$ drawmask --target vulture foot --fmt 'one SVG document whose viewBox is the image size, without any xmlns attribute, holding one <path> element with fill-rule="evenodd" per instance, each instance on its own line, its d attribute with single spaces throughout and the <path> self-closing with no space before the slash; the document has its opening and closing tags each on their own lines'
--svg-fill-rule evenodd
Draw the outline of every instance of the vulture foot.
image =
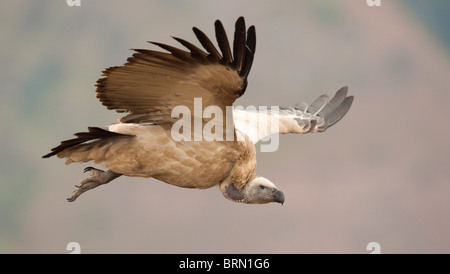
<svg viewBox="0 0 450 274">
<path fill-rule="evenodd" d="M 84 172 L 89 172 L 90 176 L 82 180 L 79 185 L 74 186 L 78 188 L 70 194 L 72 195 L 66 199 L 70 202 L 75 201 L 81 194 L 100 185 L 108 183 L 121 175 L 110 170 L 105 171 L 91 167 L 84 168 Z"/>
</svg>

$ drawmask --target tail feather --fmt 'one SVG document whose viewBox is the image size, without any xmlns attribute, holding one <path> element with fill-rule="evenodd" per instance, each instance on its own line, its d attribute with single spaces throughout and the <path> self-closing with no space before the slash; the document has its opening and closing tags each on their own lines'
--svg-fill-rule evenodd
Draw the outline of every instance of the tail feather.
<svg viewBox="0 0 450 274">
<path fill-rule="evenodd" d="M 69 140 L 62 141 L 60 145 L 51 149 L 51 152 L 41 157 L 44 158 L 48 158 L 57 154 L 65 150 L 82 144 L 86 144 L 87 142 L 91 142 L 108 139 L 116 137 L 124 137 L 128 136 L 129 137 L 134 135 L 121 134 L 114 132 L 109 131 L 98 127 L 88 127 L 88 132 L 81 132 L 73 134 L 78 138 L 69 139 Z"/>
</svg>

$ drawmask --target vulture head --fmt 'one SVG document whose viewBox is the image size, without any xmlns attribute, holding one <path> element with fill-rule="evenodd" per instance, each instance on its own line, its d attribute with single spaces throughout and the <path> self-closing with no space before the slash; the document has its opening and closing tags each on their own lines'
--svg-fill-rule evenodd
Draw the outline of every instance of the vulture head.
<svg viewBox="0 0 450 274">
<path fill-rule="evenodd" d="M 275 186 L 272 182 L 267 179 L 263 177 L 256 177 L 239 189 L 233 182 L 223 183 L 219 186 L 224 196 L 228 199 L 235 202 L 239 202 L 251 204 L 263 204 L 273 202 L 284 204 L 285 198 L 284 193 Z"/>
</svg>

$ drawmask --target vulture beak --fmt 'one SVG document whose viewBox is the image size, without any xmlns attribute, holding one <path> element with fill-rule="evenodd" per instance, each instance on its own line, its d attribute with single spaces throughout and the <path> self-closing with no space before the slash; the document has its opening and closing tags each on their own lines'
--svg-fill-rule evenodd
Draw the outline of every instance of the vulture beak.
<svg viewBox="0 0 450 274">
<path fill-rule="evenodd" d="M 274 200 L 274 202 L 281 203 L 283 206 L 285 199 L 284 193 L 280 190 L 276 188 L 275 187 L 272 191 L 272 195 Z"/>
</svg>

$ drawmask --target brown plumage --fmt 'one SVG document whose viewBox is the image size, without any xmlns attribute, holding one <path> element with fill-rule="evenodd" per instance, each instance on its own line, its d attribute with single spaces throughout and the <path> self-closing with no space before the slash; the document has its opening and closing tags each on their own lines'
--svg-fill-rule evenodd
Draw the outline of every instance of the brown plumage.
<svg viewBox="0 0 450 274">
<path fill-rule="evenodd" d="M 256 48 L 256 38 L 254 25 L 246 29 L 244 18 L 240 17 L 236 22 L 233 46 L 231 49 L 224 27 L 220 21 L 215 22 L 216 37 L 220 52 L 203 32 L 194 27 L 193 31 L 206 52 L 187 41 L 173 37 L 189 51 L 156 42 L 150 42 L 169 53 L 151 50 L 137 49 L 124 65 L 107 68 L 97 83 L 97 98 L 109 109 L 128 113 L 115 124 L 110 125 L 108 129 L 89 127 L 88 132 L 76 133 L 76 138 L 65 141 L 42 157 L 46 158 L 56 155 L 60 158 L 67 158 L 66 163 L 92 161 L 104 166 L 109 170 L 105 171 L 89 167 L 84 170 L 91 173 L 72 194 L 68 200 L 73 201 L 85 191 L 107 183 L 121 175 L 154 178 L 179 187 L 204 189 L 218 185 L 225 198 L 236 202 L 253 203 L 284 202 L 284 194 L 269 180 L 255 175 L 256 163 L 255 143 L 268 135 L 278 133 L 303 133 L 324 131 L 343 117 L 350 107 L 354 97 L 347 97 L 347 88 L 340 89 L 329 103 L 328 96 L 323 95 L 310 106 L 303 104 L 293 108 L 283 108 L 278 112 L 272 111 L 265 113 L 229 109 L 236 99 L 243 95 L 245 91 Z M 213 131 L 203 132 L 201 136 L 193 129 L 186 134 L 173 130 L 181 118 L 172 113 L 179 105 L 191 115 L 187 121 L 203 129 L 209 126 Z M 215 111 L 213 116 L 203 115 L 199 117 L 195 98 L 201 98 L 201 114 L 216 106 L 224 115 L 220 117 Z M 252 131 L 251 127 L 256 122 L 264 131 Z M 207 139 L 213 135 L 220 138 Z"/>
</svg>

